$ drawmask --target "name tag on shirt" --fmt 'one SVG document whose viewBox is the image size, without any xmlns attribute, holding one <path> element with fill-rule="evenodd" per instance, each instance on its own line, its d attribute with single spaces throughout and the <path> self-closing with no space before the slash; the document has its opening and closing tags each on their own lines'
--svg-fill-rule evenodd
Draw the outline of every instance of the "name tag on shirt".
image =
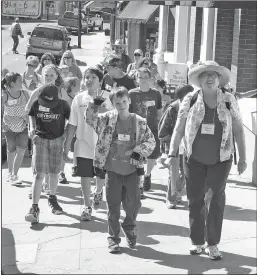
<svg viewBox="0 0 257 275">
<path fill-rule="evenodd" d="M 214 135 L 215 127 L 215 126 L 216 125 L 212 124 L 203 123 L 201 129 L 201 134 L 203 134 Z"/>
<path fill-rule="evenodd" d="M 118 140 L 121 141 L 130 141 L 130 135 L 120 134 L 118 134 Z"/>
<path fill-rule="evenodd" d="M 155 101 L 153 100 L 151 101 L 147 101 L 146 104 L 147 107 L 155 106 Z"/>
<path fill-rule="evenodd" d="M 13 105 L 17 104 L 18 100 L 17 102 L 17 99 L 12 99 L 14 100 L 8 100 L 8 105 L 12 106 Z"/>
<path fill-rule="evenodd" d="M 45 112 L 49 112 L 50 110 L 50 108 L 42 107 L 44 106 L 39 105 L 39 111 Z"/>
<path fill-rule="evenodd" d="M 105 86 L 106 90 L 110 91 L 112 88 L 110 85 L 106 84 Z"/>
</svg>

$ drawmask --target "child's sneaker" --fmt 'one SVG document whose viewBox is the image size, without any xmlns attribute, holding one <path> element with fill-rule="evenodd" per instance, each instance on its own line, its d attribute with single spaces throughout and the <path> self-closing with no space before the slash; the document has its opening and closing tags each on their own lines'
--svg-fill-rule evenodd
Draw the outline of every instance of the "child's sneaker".
<svg viewBox="0 0 257 275">
<path fill-rule="evenodd" d="M 12 173 L 9 172 L 7 176 L 6 182 L 11 182 L 12 180 Z"/>
<path fill-rule="evenodd" d="M 63 210 L 59 204 L 57 200 L 57 198 L 54 194 L 54 196 L 50 195 L 48 199 L 48 204 L 52 210 L 52 213 L 56 215 L 58 215 L 63 214 Z"/>
<path fill-rule="evenodd" d="M 123 231 L 125 235 L 128 246 L 133 249 L 134 247 L 135 249 L 137 237 L 135 230 L 135 229 L 131 230 L 125 230 L 127 231 L 123 230 Z"/>
<path fill-rule="evenodd" d="M 98 193 L 94 193 L 93 200 L 93 201 L 92 205 L 95 210 L 99 208 L 102 201 L 103 195 L 103 191 L 102 189 L 101 193 L 97 194 Z"/>
<path fill-rule="evenodd" d="M 192 245 L 192 246 L 189 251 L 190 251 L 191 256 L 192 255 L 201 254 L 205 247 L 204 245 Z"/>
<path fill-rule="evenodd" d="M 17 175 L 13 175 L 11 178 L 11 181 L 9 181 L 13 184 L 20 184 L 18 185 L 22 184 L 22 179 L 21 181 Z"/>
<path fill-rule="evenodd" d="M 113 240 L 112 239 L 108 239 L 109 245 L 108 244 L 109 253 L 116 254 L 114 253 L 118 253 L 120 252 L 120 248 L 118 243 L 117 243 Z"/>
<path fill-rule="evenodd" d="M 25 219 L 26 221 L 32 223 L 30 224 L 38 223 L 39 221 L 39 216 L 40 210 L 38 206 L 37 207 L 33 206 L 32 206 L 29 211 L 29 212 L 25 217 Z"/>
<path fill-rule="evenodd" d="M 59 183 L 64 184 L 68 184 L 69 183 L 65 175 L 65 173 L 61 172 L 59 175 Z"/>
<path fill-rule="evenodd" d="M 92 208 L 90 207 L 84 207 L 84 209 L 82 211 L 81 216 L 81 220 L 84 221 L 91 221 L 92 217 L 91 218 L 92 214 Z"/>
<path fill-rule="evenodd" d="M 214 246 L 209 246 L 206 248 L 206 252 L 208 253 L 210 259 L 213 260 L 221 260 L 223 257 L 217 246 L 218 245 L 212 245 Z"/>
</svg>

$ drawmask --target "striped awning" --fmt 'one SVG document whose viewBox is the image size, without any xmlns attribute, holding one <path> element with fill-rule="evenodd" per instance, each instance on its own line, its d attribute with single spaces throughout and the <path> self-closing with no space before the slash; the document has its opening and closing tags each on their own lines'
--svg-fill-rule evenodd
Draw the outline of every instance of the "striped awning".
<svg viewBox="0 0 257 275">
<path fill-rule="evenodd" d="M 257 2 L 255 1 L 233 1 L 235 0 L 225 1 L 220 0 L 218 1 L 148 1 L 150 5 L 160 5 L 179 6 L 193 6 L 205 8 L 215 8 L 232 9 L 251 8 L 255 9 L 257 6 Z"/>
</svg>

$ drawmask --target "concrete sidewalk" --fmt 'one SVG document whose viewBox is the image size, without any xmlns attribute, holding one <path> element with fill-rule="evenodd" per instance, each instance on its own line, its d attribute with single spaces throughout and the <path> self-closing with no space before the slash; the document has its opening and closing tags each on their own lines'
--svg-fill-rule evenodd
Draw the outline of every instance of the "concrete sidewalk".
<svg viewBox="0 0 257 275">
<path fill-rule="evenodd" d="M 224 218 L 222 239 L 219 247 L 223 253 L 224 259 L 218 262 L 211 261 L 205 253 L 199 256 L 190 256 L 188 250 L 190 246 L 188 224 L 188 214 L 186 198 L 184 195 L 182 204 L 175 210 L 168 210 L 165 205 L 165 194 L 167 178 L 167 171 L 156 168 L 152 175 L 152 191 L 147 193 L 147 199 L 142 201 L 142 207 L 138 216 L 138 243 L 135 250 L 128 249 L 122 232 L 121 254 L 115 255 L 108 253 L 107 242 L 106 203 L 97 211 L 93 211 L 93 220 L 89 222 L 80 222 L 80 216 L 82 205 L 82 196 L 78 178 L 71 178 L 71 164 L 66 165 L 66 174 L 71 184 L 58 186 L 58 200 L 66 213 L 57 217 L 50 212 L 47 203 L 47 197 L 42 195 L 39 205 L 41 211 L 39 224 L 32 226 L 23 220 L 31 205 L 28 195 L 32 180 L 32 174 L 30 166 L 31 158 L 26 158 L 20 171 L 20 176 L 25 182 L 20 186 L 12 186 L 5 181 L 7 174 L 6 163 L 2 171 L 2 274 L 89 274 L 93 273 L 104 274 L 225 274 L 256 274 L 256 189 L 236 175 L 234 167 L 231 173 L 227 188 L 227 204 Z"/>
</svg>

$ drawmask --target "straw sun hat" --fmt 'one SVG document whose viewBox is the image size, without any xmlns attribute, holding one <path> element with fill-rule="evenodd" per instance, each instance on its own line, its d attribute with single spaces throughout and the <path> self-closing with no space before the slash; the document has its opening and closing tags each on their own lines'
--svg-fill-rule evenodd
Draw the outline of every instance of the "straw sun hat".
<svg viewBox="0 0 257 275">
<path fill-rule="evenodd" d="M 219 76 L 220 84 L 221 87 L 225 87 L 230 81 L 230 75 L 231 73 L 229 69 L 223 66 L 220 66 L 217 62 L 209 60 L 210 61 L 199 62 L 195 65 L 192 66 L 189 70 L 188 75 L 189 83 L 195 86 L 200 87 L 201 87 L 199 81 L 199 76 L 204 72 L 208 71 L 212 71 L 216 72 Z"/>
</svg>

